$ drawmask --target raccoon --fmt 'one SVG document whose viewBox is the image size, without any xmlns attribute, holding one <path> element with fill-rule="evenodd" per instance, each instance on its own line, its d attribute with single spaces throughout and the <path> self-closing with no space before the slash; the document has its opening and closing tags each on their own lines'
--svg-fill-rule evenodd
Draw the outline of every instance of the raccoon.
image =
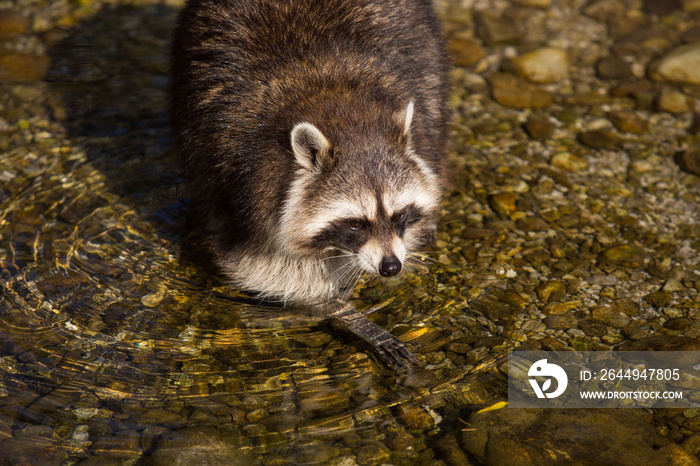
<svg viewBox="0 0 700 466">
<path fill-rule="evenodd" d="M 397 276 L 411 252 L 432 240 L 444 183 L 447 128 L 448 61 L 437 17 L 429 0 L 189 0 L 179 17 L 172 52 L 171 79 L 171 108 L 177 144 L 188 178 L 195 209 L 200 213 L 215 260 L 234 286 L 257 293 L 261 298 L 314 309 L 369 342 L 389 365 L 401 367 L 418 362 L 405 345 L 349 305 L 344 297 L 360 271 L 385 277 Z"/>
</svg>

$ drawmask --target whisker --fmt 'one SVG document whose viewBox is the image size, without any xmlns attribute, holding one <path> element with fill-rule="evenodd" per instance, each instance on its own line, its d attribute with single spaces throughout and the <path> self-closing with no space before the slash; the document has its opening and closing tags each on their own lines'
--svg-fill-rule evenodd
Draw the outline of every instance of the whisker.
<svg viewBox="0 0 700 466">
<path fill-rule="evenodd" d="M 336 259 L 346 257 L 350 257 L 357 256 L 357 254 L 353 253 L 347 253 L 349 254 L 344 254 L 331 256 L 323 258 L 318 260 L 318 262 L 320 262 L 332 259 Z"/>
<path fill-rule="evenodd" d="M 339 283 L 346 282 L 348 277 L 353 275 L 355 270 L 355 266 L 353 265 L 343 272 L 338 279 Z"/>
<path fill-rule="evenodd" d="M 407 251 L 408 253 L 406 259 L 407 260 L 412 259 L 412 260 L 421 262 L 423 261 L 431 263 L 435 263 L 437 261 L 436 260 L 430 257 L 426 256 L 422 253 L 418 253 L 413 251 Z"/>
<path fill-rule="evenodd" d="M 357 273 L 355 275 L 353 283 L 351 289 L 354 289 L 357 285 L 361 277 L 362 277 L 362 273 L 363 271 L 361 267 L 358 267 Z"/>
<path fill-rule="evenodd" d="M 336 269 L 334 270 L 337 272 L 346 268 L 351 267 L 357 265 L 356 263 L 352 261 L 349 261 L 347 262 Z"/>
<path fill-rule="evenodd" d="M 354 278 L 359 275 L 363 271 L 361 266 L 355 262 L 350 262 L 351 267 L 344 271 L 344 272 L 339 279 L 339 281 L 344 281 L 345 284 L 351 283 Z"/>
<path fill-rule="evenodd" d="M 438 255 L 439 253 L 439 251 L 435 251 L 433 250 L 429 251 L 423 250 L 406 250 L 409 252 L 415 254 L 419 254 L 428 256 L 433 255 Z"/>
</svg>

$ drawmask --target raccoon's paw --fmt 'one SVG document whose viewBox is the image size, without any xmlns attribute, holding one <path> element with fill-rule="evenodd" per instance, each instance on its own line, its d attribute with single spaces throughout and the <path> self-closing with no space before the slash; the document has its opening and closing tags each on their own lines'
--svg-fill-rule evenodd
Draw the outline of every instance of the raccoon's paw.
<svg viewBox="0 0 700 466">
<path fill-rule="evenodd" d="M 360 337 L 373 347 L 382 360 L 393 369 L 399 371 L 406 370 L 419 365 L 419 361 L 403 342 L 374 323 L 348 303 L 339 300 L 326 306 L 335 310 L 328 315 L 335 324 L 344 329 L 351 332 Z"/>
<path fill-rule="evenodd" d="M 391 334 L 386 332 L 375 339 L 369 339 L 368 342 L 375 348 L 377 353 L 382 359 L 388 365 L 393 369 L 398 371 L 407 370 L 420 365 L 420 361 L 416 357 L 408 348 L 405 344 Z"/>
</svg>

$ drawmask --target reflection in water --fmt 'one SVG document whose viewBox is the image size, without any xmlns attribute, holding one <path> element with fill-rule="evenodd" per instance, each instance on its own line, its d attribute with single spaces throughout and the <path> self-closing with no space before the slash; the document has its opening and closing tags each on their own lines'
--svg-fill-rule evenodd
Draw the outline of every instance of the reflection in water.
<svg viewBox="0 0 700 466">
<path fill-rule="evenodd" d="M 465 342 L 461 367 L 445 358 L 444 347 L 453 340 L 486 336 L 490 329 L 464 312 L 466 300 L 485 286 L 470 275 L 421 267 L 401 280 L 368 283 L 356 305 L 374 312 L 371 317 L 409 343 L 426 363 L 424 370 L 398 377 L 377 361 L 361 341 L 224 287 L 206 268 L 197 236 L 185 234 L 187 210 L 168 130 L 164 98 L 167 43 L 175 11 L 163 5 L 140 8 L 110 6 L 54 45 L 46 105 L 63 128 L 36 109 L 29 129 L 11 138 L 2 160 L 3 186 L 0 201 L 0 434 L 5 460 L 61 462 L 93 455 L 134 459 L 145 453 L 187 449 L 189 436 L 220 441 L 223 449 L 279 454 L 278 460 L 304 463 L 350 455 L 374 439 L 404 438 L 392 447 L 410 461 L 426 457 L 424 435 L 439 436 L 452 427 L 440 420 L 466 405 L 486 403 L 502 394 L 503 380 L 476 375 L 492 373 L 493 357 L 470 352 Z M 442 280 L 463 281 L 464 295 L 438 298 Z"/>
</svg>

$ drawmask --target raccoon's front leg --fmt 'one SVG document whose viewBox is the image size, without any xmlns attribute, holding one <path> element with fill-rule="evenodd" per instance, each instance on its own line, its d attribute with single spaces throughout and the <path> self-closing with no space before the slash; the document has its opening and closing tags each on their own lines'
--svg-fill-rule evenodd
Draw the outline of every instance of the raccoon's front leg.
<svg viewBox="0 0 700 466">
<path fill-rule="evenodd" d="M 377 352 L 380 357 L 391 367 L 396 370 L 407 369 L 419 365 L 419 361 L 406 346 L 406 345 L 391 334 L 374 323 L 347 302 L 337 300 L 329 303 L 332 307 L 338 309 L 327 315 L 332 322 L 368 342 Z"/>
</svg>

